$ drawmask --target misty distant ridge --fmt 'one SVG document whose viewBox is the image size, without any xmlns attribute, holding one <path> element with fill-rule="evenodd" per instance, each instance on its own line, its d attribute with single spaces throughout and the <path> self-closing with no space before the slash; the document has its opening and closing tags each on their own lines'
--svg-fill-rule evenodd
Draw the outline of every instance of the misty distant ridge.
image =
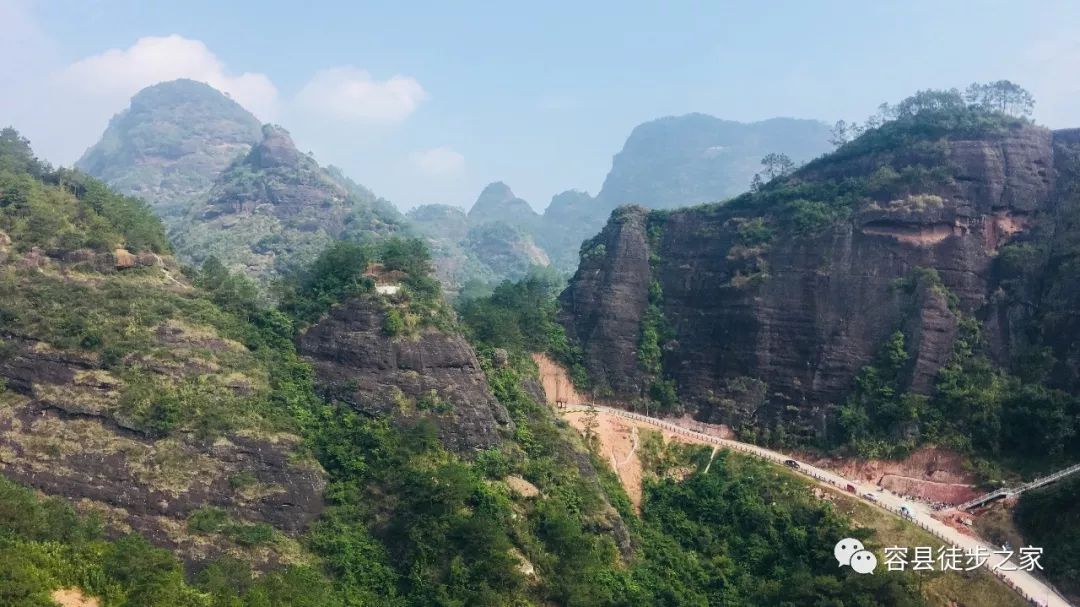
<svg viewBox="0 0 1080 607">
<path fill-rule="evenodd" d="M 819 120 L 784 117 L 777 117 L 751 122 L 733 121 L 698 112 L 662 117 L 638 125 L 631 132 L 622 149 L 612 157 L 612 166 L 595 198 L 583 190 L 568 190 L 554 196 L 547 206 L 542 208 L 512 196 L 515 205 L 526 202 L 532 211 L 546 214 L 549 208 L 569 204 L 567 197 L 574 198 L 577 205 L 584 197 L 607 204 L 610 210 L 622 204 L 638 204 L 655 208 L 673 208 L 723 200 L 747 191 L 754 175 L 761 170 L 760 160 L 772 152 L 787 154 L 795 163 L 803 163 L 831 150 L 829 125 Z M 500 180 L 489 184 L 469 209 L 469 214 L 482 213 L 493 206 L 493 199 L 506 196 L 511 187 Z"/>
<path fill-rule="evenodd" d="M 621 204 L 633 203 L 658 208 L 670 208 L 726 199 L 746 190 L 764 155 L 773 152 L 783 153 L 800 163 L 828 151 L 829 126 L 821 121 L 780 117 L 753 122 L 737 122 L 699 112 L 658 118 L 634 127 L 621 150 L 613 156 L 611 168 L 595 198 L 585 191 L 569 190 L 555 196 L 544 210 L 595 201 L 607 212 Z M 260 123 L 226 94 L 204 82 L 182 79 L 152 85 L 134 94 L 129 107 L 118 112 L 100 140 L 75 165 L 125 192 L 145 197 L 151 204 L 172 207 L 181 199 L 197 196 L 228 163 L 259 141 Z M 526 210 L 539 214 L 537 207 L 515 196 L 503 200 L 511 187 L 496 180 L 468 210 L 478 218 L 512 203 L 519 215 L 527 215 Z"/>
<path fill-rule="evenodd" d="M 452 292 L 469 279 L 489 283 L 522 276 L 531 264 L 550 265 L 567 274 L 576 268 L 581 242 L 599 232 L 613 209 L 623 204 L 638 204 L 659 210 L 722 200 L 746 192 L 766 153 L 783 153 L 799 164 L 828 151 L 829 127 L 820 121 L 780 117 L 746 124 L 699 113 L 658 118 L 635 127 L 613 160 L 600 192 L 594 196 L 575 189 L 556 194 L 542 212 L 512 192 L 511 185 L 498 181 L 488 184 L 469 208 L 459 213 L 439 205 L 421 205 L 398 219 L 385 202 L 332 167 L 324 171 L 327 183 L 334 182 L 334 207 L 343 213 L 359 212 L 365 226 L 374 214 L 384 218 L 378 225 L 405 222 L 404 229 L 425 238 L 432 248 L 440 277 Z M 259 146 L 264 137 L 258 119 L 209 84 L 183 79 L 150 86 L 133 96 L 130 106 L 114 116 L 100 141 L 89 149 L 76 166 L 122 191 L 145 198 L 174 234 L 190 234 L 195 220 L 190 212 L 207 204 L 213 187 L 220 191 L 223 183 L 246 184 L 254 200 L 270 190 L 283 199 L 310 199 L 311 179 L 300 179 L 300 166 L 286 177 L 262 174 L 255 165 L 231 165 Z M 267 252 L 285 246 L 268 237 L 266 211 L 279 216 L 282 208 L 246 203 L 237 225 L 233 220 L 199 226 L 201 248 L 196 255 L 186 237 L 179 252 L 193 262 L 212 251 L 231 259 L 233 249 L 258 252 L 259 264 L 245 257 L 234 259 L 238 267 L 277 266 L 289 261 Z"/>
<path fill-rule="evenodd" d="M 469 224 L 496 222 L 515 227 L 545 251 L 555 267 L 565 273 L 576 269 L 581 242 L 599 232 L 613 209 L 626 204 L 637 204 L 656 209 L 667 209 L 725 200 L 748 190 L 755 174 L 762 170 L 761 159 L 769 153 L 782 153 L 801 164 L 830 150 L 830 127 L 821 121 L 789 118 L 776 118 L 750 123 L 725 120 L 701 113 L 665 117 L 641 124 L 632 131 L 622 150 L 613 157 L 612 166 L 599 193 L 594 197 L 583 191 L 569 190 L 556 195 L 540 215 L 525 201 L 515 195 L 507 184 L 496 181 L 485 188 L 467 214 Z"/>
<path fill-rule="evenodd" d="M 632 131 L 623 148 L 613 159 L 612 166 L 596 199 L 610 210 L 622 204 L 634 203 L 653 208 L 672 208 L 722 200 L 738 195 L 748 189 L 755 173 L 761 171 L 761 158 L 772 152 L 785 154 L 797 163 L 804 162 L 828 151 L 830 127 L 821 121 L 789 118 L 776 118 L 750 123 L 731 121 L 700 113 L 670 116 L 641 124 Z"/>
</svg>

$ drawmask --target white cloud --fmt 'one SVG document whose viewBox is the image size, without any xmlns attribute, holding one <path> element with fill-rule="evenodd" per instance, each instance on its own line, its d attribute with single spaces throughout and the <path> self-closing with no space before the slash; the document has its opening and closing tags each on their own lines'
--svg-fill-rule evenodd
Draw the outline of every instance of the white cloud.
<svg viewBox="0 0 1080 607">
<path fill-rule="evenodd" d="M 341 66 L 318 71 L 297 95 L 298 102 L 310 110 L 324 113 L 333 119 L 354 122 L 391 124 L 400 122 L 411 114 L 429 97 L 418 81 L 411 77 L 396 75 L 384 81 L 374 80 L 368 72 L 351 66 Z"/>
<path fill-rule="evenodd" d="M 410 159 L 414 166 L 429 177 L 449 177 L 463 174 L 465 167 L 465 156 L 448 146 L 441 146 L 412 153 Z"/>
<path fill-rule="evenodd" d="M 277 89 L 265 74 L 248 72 L 231 75 L 223 62 L 200 41 L 175 35 L 140 38 L 128 49 L 112 49 L 76 62 L 61 70 L 56 78 L 62 83 L 76 88 L 81 95 L 125 101 L 135 93 L 149 85 L 180 78 L 188 78 L 206 83 L 228 94 L 235 100 L 263 120 L 271 120 L 276 113 Z"/>
</svg>

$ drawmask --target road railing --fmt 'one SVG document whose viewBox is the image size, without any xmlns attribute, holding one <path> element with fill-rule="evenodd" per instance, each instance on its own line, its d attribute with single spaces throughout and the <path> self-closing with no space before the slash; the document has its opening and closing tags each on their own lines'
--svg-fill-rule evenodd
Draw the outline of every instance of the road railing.
<svg viewBox="0 0 1080 607">
<path fill-rule="evenodd" d="M 602 405 L 567 405 L 560 409 L 560 413 L 587 412 L 606 413 L 647 424 L 677 434 L 741 452 L 774 463 L 782 464 L 789 458 L 773 452 L 728 439 L 714 436 L 685 428 L 676 424 L 636 413 Z M 897 508 L 883 502 L 876 501 L 872 502 L 855 493 L 857 498 L 897 515 L 906 520 L 913 523 L 948 546 L 963 550 L 963 546 L 956 543 L 938 530 Z M 1030 595 L 1012 581 L 1004 570 L 991 566 L 989 558 L 983 565 L 994 575 L 1030 604 L 1034 606 L 1046 606 L 1046 602 Z M 792 470 L 821 482 L 831 485 L 843 492 L 851 493 L 845 485 L 850 484 L 825 475 L 810 467 L 801 466 Z M 1060 594 L 1055 592 L 1055 597 L 1064 605 L 1070 605 Z M 1073 468 L 1080 468 L 1079 464 Z"/>
</svg>

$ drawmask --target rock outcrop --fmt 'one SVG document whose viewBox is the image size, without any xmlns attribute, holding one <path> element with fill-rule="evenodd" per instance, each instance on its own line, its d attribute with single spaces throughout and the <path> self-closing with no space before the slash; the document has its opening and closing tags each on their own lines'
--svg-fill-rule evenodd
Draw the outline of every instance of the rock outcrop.
<svg viewBox="0 0 1080 607">
<path fill-rule="evenodd" d="M 602 387 L 620 395 L 639 395 L 644 391 L 643 376 L 639 367 L 637 353 L 642 319 L 647 305 L 650 280 L 649 251 L 646 235 L 646 222 L 649 211 L 643 207 L 624 207 L 612 215 L 612 219 L 600 234 L 582 254 L 581 265 L 570 287 L 561 295 L 561 311 L 569 336 L 585 345 L 586 366 L 590 374 Z"/>
<path fill-rule="evenodd" d="M 937 371 L 951 357 L 959 316 L 987 318 L 994 308 L 996 254 L 1006 245 L 1023 239 L 1036 223 L 1045 223 L 1056 210 L 1054 134 L 1028 125 L 977 139 L 942 139 L 932 146 L 900 147 L 881 154 L 843 156 L 814 163 L 794 176 L 795 184 L 881 177 L 884 166 L 895 174 L 913 167 L 926 168 L 928 173 L 898 191 L 863 195 L 848 215 L 811 231 L 787 228 L 751 195 L 732 203 L 658 213 L 635 207 L 616 209 L 604 231 L 583 246 L 580 268 L 561 298 L 561 318 L 571 338 L 583 347 L 586 366 L 598 386 L 625 400 L 642 396 L 650 377 L 639 361 L 643 317 L 653 289 L 664 321 L 663 375 L 675 380 L 682 401 L 691 404 L 700 420 L 739 426 L 786 420 L 807 433 L 823 433 L 830 410 L 847 395 L 857 370 L 872 361 L 890 334 L 904 330 L 912 363 L 907 383 L 911 391 L 929 393 Z M 999 362 L 1007 366 L 1016 328 L 999 322 L 985 322 L 988 339 L 998 345 Z M 771 223 L 778 234 L 756 240 L 750 229 Z"/>
<path fill-rule="evenodd" d="M 322 512 L 325 477 L 318 463 L 295 458 L 301 446 L 299 437 L 287 434 L 231 433 L 209 441 L 182 432 L 162 438 L 150 437 L 120 410 L 124 382 L 102 367 L 99 356 L 54 348 L 45 342 L 6 335 L 3 344 L 8 353 L 0 362 L 0 374 L 9 392 L 0 395 L 0 474 L 48 494 L 64 496 L 84 510 L 98 512 L 112 531 L 138 531 L 159 545 L 171 548 L 191 563 L 221 555 L 232 549 L 223 538 L 198 537 L 187 530 L 184 521 L 201 509 L 220 508 L 232 519 L 245 524 L 266 523 L 288 535 L 298 535 Z M 286 557 L 272 550 L 247 555 L 256 566 L 272 565 Z"/>
<path fill-rule="evenodd" d="M 496 445 L 514 427 L 507 411 L 491 394 L 483 371 L 471 347 L 464 338 L 431 328 L 420 329 L 416 336 L 390 337 L 383 330 L 385 308 L 376 296 L 364 296 L 351 299 L 335 307 L 319 322 L 298 337 L 298 349 L 314 366 L 319 391 L 329 398 L 343 402 L 369 415 L 384 415 L 405 423 L 425 416 L 437 425 L 441 441 L 451 450 L 466 453 Z"/>
</svg>

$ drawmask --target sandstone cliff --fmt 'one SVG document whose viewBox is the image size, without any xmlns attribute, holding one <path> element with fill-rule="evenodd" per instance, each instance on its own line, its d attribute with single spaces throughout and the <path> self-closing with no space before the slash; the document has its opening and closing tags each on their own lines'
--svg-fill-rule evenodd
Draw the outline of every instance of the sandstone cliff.
<svg viewBox="0 0 1080 607">
<path fill-rule="evenodd" d="M 180 270 L 170 258 L 149 257 L 157 263 L 128 266 L 117 264 L 112 253 L 48 256 L 34 249 L 15 261 L 3 283 L 5 323 L 0 324 L 0 474 L 46 493 L 65 497 L 84 510 L 98 513 L 112 533 L 136 531 L 193 563 L 228 553 L 262 567 L 292 560 L 287 540 L 271 547 L 240 545 L 225 536 L 193 530 L 187 522 L 198 513 L 216 508 L 237 528 L 267 523 L 286 537 L 299 535 L 323 510 L 324 473 L 318 463 L 306 455 L 300 436 L 272 429 L 247 408 L 267 393 L 265 370 L 244 346 L 223 336 L 214 326 L 196 324 L 182 309 L 188 305 L 207 306 L 189 286 L 176 280 Z M 62 308 L 62 320 L 52 315 L 44 327 L 31 324 L 46 297 Z M 82 322 L 87 336 L 71 346 L 53 326 Z M 151 301 L 168 317 L 158 322 L 152 316 L 131 319 L 111 307 L 146 310 Z M 109 338 L 115 324 L 124 327 L 132 341 L 117 349 Z M 104 351 L 86 347 L 100 339 L 107 344 Z"/>
<path fill-rule="evenodd" d="M 397 421 L 411 421 L 421 417 L 432 420 L 438 428 L 441 441 L 450 449 L 464 453 L 497 445 L 513 427 L 507 410 L 492 396 L 483 372 L 472 349 L 463 337 L 446 333 L 434 328 L 422 328 L 413 336 L 390 337 L 384 330 L 385 306 L 377 295 L 354 298 L 334 307 L 326 317 L 303 333 L 298 340 L 298 351 L 310 360 L 315 368 L 318 388 L 326 397 L 344 402 L 369 415 L 386 415 Z"/>
<path fill-rule="evenodd" d="M 997 303 L 996 257 L 1008 244 L 1021 242 L 1055 220 L 1059 205 L 1061 147 L 1071 135 L 1025 125 L 1016 125 L 977 136 L 949 136 L 857 153 L 841 152 L 808 165 L 778 189 L 740 197 L 730 203 L 657 213 L 634 206 L 615 210 L 605 230 L 583 246 L 580 269 L 561 298 L 562 320 L 570 336 L 584 348 L 586 365 L 599 390 L 624 399 L 640 398 L 658 377 L 674 379 L 679 395 L 702 420 L 739 425 L 787 421 L 809 433 L 823 433 L 830 410 L 850 391 L 856 372 L 874 358 L 889 334 L 904 331 L 911 362 L 905 384 L 912 392 L 929 393 L 938 369 L 951 356 L 960 317 L 981 318 L 999 364 L 1009 366 L 1022 339 L 1019 326 L 999 319 L 1022 318 L 1016 307 Z M 643 318 L 654 303 L 661 317 L 662 369 L 650 370 L 642 362 Z"/>
</svg>

